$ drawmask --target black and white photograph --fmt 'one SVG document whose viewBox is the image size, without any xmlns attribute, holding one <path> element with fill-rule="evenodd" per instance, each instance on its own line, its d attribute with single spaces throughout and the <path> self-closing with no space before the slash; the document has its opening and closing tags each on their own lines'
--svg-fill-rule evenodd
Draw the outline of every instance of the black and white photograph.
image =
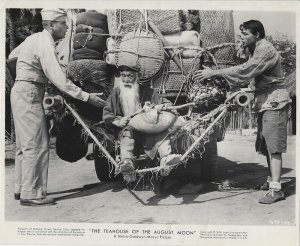
<svg viewBox="0 0 300 246">
<path fill-rule="evenodd" d="M 201 4 L 180 5 L 177 9 L 170 3 L 154 8 L 137 3 L 113 7 L 105 1 L 94 5 L 88 1 L 84 4 L 66 7 L 58 4 L 30 5 L 9 6 L 2 9 L 5 40 L 2 40 L 3 68 L 3 127 L 5 140 L 2 170 L 3 184 L 3 223 L 8 224 L 14 238 L 7 237 L 3 242 L 40 244 L 54 238 L 59 243 L 69 245 L 145 245 L 258 245 L 299 245 L 295 240 L 299 237 L 299 207 L 296 189 L 296 78 L 297 8 L 280 7 L 274 3 L 275 8 L 237 8 L 234 4 L 221 8 L 201 8 Z M 282 239 L 278 232 L 275 228 L 282 228 Z"/>
</svg>

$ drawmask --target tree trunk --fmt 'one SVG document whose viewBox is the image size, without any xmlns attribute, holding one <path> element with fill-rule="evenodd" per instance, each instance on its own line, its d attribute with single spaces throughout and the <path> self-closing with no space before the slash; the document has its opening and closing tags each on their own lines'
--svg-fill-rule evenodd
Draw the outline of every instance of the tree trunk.
<svg viewBox="0 0 300 246">
<path fill-rule="evenodd" d="M 12 9 L 8 9 L 7 12 L 7 25 L 10 42 L 10 52 L 15 48 L 17 47 L 17 43 L 16 28 L 15 22 L 16 16 L 16 11 L 15 11 Z"/>
</svg>

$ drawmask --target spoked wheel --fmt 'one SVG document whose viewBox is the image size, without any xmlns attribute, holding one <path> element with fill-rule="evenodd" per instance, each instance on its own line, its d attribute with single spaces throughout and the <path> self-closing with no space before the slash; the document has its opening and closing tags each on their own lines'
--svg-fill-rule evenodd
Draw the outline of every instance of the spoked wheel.
<svg viewBox="0 0 300 246">
<path fill-rule="evenodd" d="M 217 155 L 218 157 L 217 150 L 217 142 L 215 141 L 210 141 L 212 142 L 208 142 L 205 146 L 205 151 L 202 156 L 203 157 L 199 160 L 201 163 L 201 176 L 202 180 L 207 181 L 215 181 L 217 178 L 218 174 Z"/>
<path fill-rule="evenodd" d="M 193 179 L 205 181 L 215 181 L 217 177 L 218 173 L 217 156 L 217 141 L 212 141 L 205 144 L 205 150 L 201 157 L 199 153 L 194 153 L 194 156 L 189 159 L 186 164 L 183 164 L 179 166 L 171 172 L 171 176 L 175 176 L 177 178 L 185 180 L 191 180 Z"/>
<path fill-rule="evenodd" d="M 94 161 L 96 174 L 98 178 L 101 182 L 108 182 L 113 180 L 116 178 L 115 173 L 115 166 L 110 163 L 109 162 L 106 157 L 102 155 L 100 151 L 98 146 L 94 143 L 93 145 Z"/>
</svg>

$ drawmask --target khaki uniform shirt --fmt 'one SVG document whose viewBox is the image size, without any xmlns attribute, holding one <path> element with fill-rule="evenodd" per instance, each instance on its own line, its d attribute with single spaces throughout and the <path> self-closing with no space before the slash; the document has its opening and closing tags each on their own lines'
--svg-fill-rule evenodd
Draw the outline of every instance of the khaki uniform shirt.
<svg viewBox="0 0 300 246">
<path fill-rule="evenodd" d="M 80 88 L 73 84 L 73 82 L 67 78 L 60 65 L 55 51 L 55 44 L 53 39 L 51 35 L 45 28 L 42 32 L 37 33 L 30 36 L 20 45 L 19 50 L 17 65 L 17 70 L 16 81 L 26 81 L 46 84 L 49 81 L 55 85 L 58 89 L 67 94 L 75 98 L 83 101 L 87 101 L 89 97 L 89 94 L 85 92 Z"/>
</svg>

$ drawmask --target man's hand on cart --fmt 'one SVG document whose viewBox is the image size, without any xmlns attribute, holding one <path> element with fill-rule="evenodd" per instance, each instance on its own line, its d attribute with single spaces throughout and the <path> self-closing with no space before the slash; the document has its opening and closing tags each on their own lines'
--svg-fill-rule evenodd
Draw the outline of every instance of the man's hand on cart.
<svg viewBox="0 0 300 246">
<path fill-rule="evenodd" d="M 88 103 L 92 104 L 93 106 L 100 107 L 104 107 L 106 105 L 106 101 L 100 98 L 101 95 L 103 95 L 103 93 L 90 93 L 89 96 Z"/>
</svg>

